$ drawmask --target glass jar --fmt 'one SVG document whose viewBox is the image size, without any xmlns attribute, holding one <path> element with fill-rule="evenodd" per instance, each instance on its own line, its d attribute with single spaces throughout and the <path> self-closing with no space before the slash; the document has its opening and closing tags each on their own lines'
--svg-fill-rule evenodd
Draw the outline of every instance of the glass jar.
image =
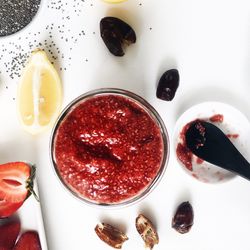
<svg viewBox="0 0 250 250">
<path fill-rule="evenodd" d="M 131 92 L 125 90 L 112 88 L 99 89 L 85 93 L 72 101 L 62 112 L 57 121 L 53 129 L 50 145 L 50 153 L 53 166 L 57 175 L 62 183 L 73 195 L 86 203 L 104 207 L 118 207 L 132 204 L 144 198 L 156 185 L 160 180 L 166 168 L 169 156 L 169 139 L 167 131 L 163 122 L 156 110 L 146 101 L 139 96 Z"/>
</svg>

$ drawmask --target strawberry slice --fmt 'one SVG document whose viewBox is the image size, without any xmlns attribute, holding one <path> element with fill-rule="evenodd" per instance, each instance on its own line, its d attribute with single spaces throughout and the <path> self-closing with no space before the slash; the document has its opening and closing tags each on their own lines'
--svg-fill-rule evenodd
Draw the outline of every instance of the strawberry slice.
<svg viewBox="0 0 250 250">
<path fill-rule="evenodd" d="M 21 235 L 18 241 L 13 249 L 14 250 L 40 250 L 42 249 L 41 246 L 38 233 L 35 231 L 27 231 Z"/>
<path fill-rule="evenodd" d="M 0 218 L 4 218 L 10 216 L 19 208 L 20 208 L 24 201 L 29 197 L 31 193 L 34 194 L 36 199 L 38 200 L 38 198 L 33 190 L 33 180 L 35 176 L 35 167 L 23 162 L 14 162 L 12 163 L 0 164 Z"/>
<path fill-rule="evenodd" d="M 4 200 L 0 200 L 0 219 L 3 218 L 9 217 L 10 216 L 14 213 L 22 206 L 23 202 L 15 203 L 11 203 Z"/>
<path fill-rule="evenodd" d="M 0 249 L 3 250 L 10 250 L 14 247 L 15 243 L 20 231 L 20 223 L 17 219 L 16 221 L 10 221 L 0 226 Z"/>
<path fill-rule="evenodd" d="M 35 168 L 26 163 L 22 162 L 14 162 L 12 163 L 8 163 L 0 165 L 0 199 L 11 203 L 16 203 L 23 202 L 33 191 L 33 180 L 35 173 Z"/>
</svg>

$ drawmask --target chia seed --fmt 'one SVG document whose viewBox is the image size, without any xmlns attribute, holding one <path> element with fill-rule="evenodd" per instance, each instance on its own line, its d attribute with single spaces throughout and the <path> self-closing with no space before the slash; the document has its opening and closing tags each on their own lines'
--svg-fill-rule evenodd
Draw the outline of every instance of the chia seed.
<svg viewBox="0 0 250 250">
<path fill-rule="evenodd" d="M 88 33 L 84 30 L 81 24 L 77 30 L 71 29 L 73 21 L 78 20 L 80 24 L 78 14 L 83 13 L 84 9 L 89 8 L 89 3 L 93 0 L 73 0 L 69 1 L 63 0 L 50 0 L 45 2 L 48 4 L 44 7 L 53 15 L 57 16 L 56 22 L 47 23 L 46 21 L 39 31 L 31 32 L 24 36 L 19 36 L 13 41 L 8 41 L 0 42 L 0 80 L 1 86 L 7 86 L 9 82 L 14 83 L 19 79 L 30 56 L 31 52 L 39 48 L 46 52 L 52 64 L 54 64 L 57 69 L 63 72 L 68 70 L 73 60 L 72 51 L 77 48 L 76 44 L 81 42 L 88 37 Z M 8 32 L 3 33 L 3 23 L 11 17 L 6 17 L 7 13 L 5 6 L 9 5 L 13 6 L 13 9 L 19 9 L 21 5 L 25 4 L 31 6 L 32 4 L 37 5 L 38 10 L 41 0 L 0 0 L 0 37 L 8 34 Z M 28 18 L 32 19 L 28 14 L 24 14 Z M 63 52 L 59 49 L 63 46 Z M 68 19 L 68 15 L 73 18 Z M 19 8 L 15 7 L 20 4 Z M 82 59 L 83 63 L 86 59 Z M 34 11 L 33 17 L 36 13 Z M 10 12 L 10 7 L 8 7 L 8 8 Z"/>
<path fill-rule="evenodd" d="M 41 0 L 0 0 L 0 36 L 6 36 L 15 33 L 20 30 L 22 29 L 30 23 L 37 12 L 39 8 Z"/>
</svg>

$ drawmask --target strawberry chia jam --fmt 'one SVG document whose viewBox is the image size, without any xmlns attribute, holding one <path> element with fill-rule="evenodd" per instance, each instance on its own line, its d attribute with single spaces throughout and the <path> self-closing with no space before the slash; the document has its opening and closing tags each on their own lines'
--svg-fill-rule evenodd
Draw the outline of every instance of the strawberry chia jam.
<svg viewBox="0 0 250 250">
<path fill-rule="evenodd" d="M 61 179 L 68 188 L 79 197 L 83 198 L 98 204 L 117 204 L 128 200 L 135 197 L 140 194 L 156 180 L 161 173 L 166 160 L 167 149 L 166 136 L 163 126 L 149 110 L 137 101 L 127 96 L 115 93 L 104 93 L 85 98 L 77 102 L 57 125 L 53 141 L 53 159 L 56 170 Z"/>
</svg>

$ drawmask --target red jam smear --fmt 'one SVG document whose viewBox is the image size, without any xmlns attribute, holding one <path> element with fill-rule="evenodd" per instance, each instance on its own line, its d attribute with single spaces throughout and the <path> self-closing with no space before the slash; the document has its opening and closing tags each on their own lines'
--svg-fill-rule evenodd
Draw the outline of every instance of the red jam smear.
<svg viewBox="0 0 250 250">
<path fill-rule="evenodd" d="M 184 145 L 180 143 L 179 142 L 177 146 L 176 153 L 178 158 L 184 165 L 187 169 L 191 171 L 193 170 L 192 165 L 192 161 L 193 153 Z"/>
<path fill-rule="evenodd" d="M 58 171 L 61 177 L 70 188 L 79 195 L 95 202 L 112 204 L 127 200 L 135 196 L 145 190 L 157 175 L 162 164 L 164 151 L 163 140 L 160 127 L 152 117 L 138 104 L 129 98 L 113 94 L 93 96 L 77 105 L 64 119 L 59 126 L 56 134 L 54 146 L 54 153 Z"/>
<path fill-rule="evenodd" d="M 222 123 L 224 119 L 224 116 L 221 114 L 217 114 L 213 115 L 213 116 L 209 118 L 209 121 L 213 122 Z"/>
<path fill-rule="evenodd" d="M 237 139 L 239 136 L 239 134 L 227 134 L 227 137 L 230 139 Z"/>
<path fill-rule="evenodd" d="M 197 157 L 196 162 L 197 164 L 201 164 L 205 161 L 204 160 L 198 157 Z"/>
</svg>

